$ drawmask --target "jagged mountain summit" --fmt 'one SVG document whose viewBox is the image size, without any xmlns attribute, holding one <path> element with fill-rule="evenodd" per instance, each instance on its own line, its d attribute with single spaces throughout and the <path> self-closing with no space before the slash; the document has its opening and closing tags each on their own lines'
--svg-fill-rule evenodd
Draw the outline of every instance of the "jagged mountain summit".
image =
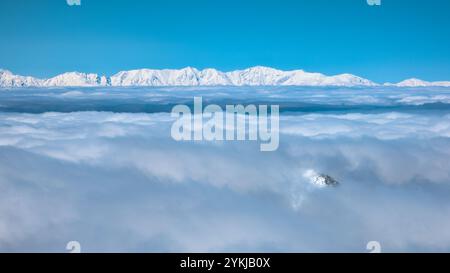
<svg viewBox="0 0 450 273">
<path fill-rule="evenodd" d="M 16 75 L 7 70 L 0 70 L 0 87 L 53 87 L 86 86 L 106 86 L 110 85 L 110 79 L 104 76 L 99 76 L 96 74 L 90 74 L 75 72 L 71 72 L 62 74 L 52 78 L 46 79 L 39 79 L 35 78 Z"/>
<path fill-rule="evenodd" d="M 63 87 L 116 86 L 155 86 L 159 87 L 166 86 L 340 86 L 344 87 L 373 86 L 379 86 L 377 83 L 351 74 L 344 74 L 329 76 L 319 73 L 313 73 L 300 70 L 283 71 L 268 67 L 258 66 L 245 69 L 228 72 L 224 72 L 211 68 L 200 70 L 190 67 L 179 69 L 164 69 L 160 70 L 152 69 L 145 69 L 122 71 L 110 77 L 77 72 L 73 72 L 65 73 L 49 79 L 40 79 L 16 75 L 7 70 L 0 70 L 0 87 Z M 450 82 L 427 82 L 416 79 L 411 79 L 395 84 L 384 84 L 388 86 L 409 87 L 440 86 L 450 87 Z"/>
<path fill-rule="evenodd" d="M 312 185 L 319 188 L 331 187 L 335 187 L 339 185 L 341 184 L 337 181 L 337 180 L 330 176 L 325 174 L 320 174 L 313 170 L 308 170 L 304 172 L 303 177 Z"/>
<path fill-rule="evenodd" d="M 43 81 L 32 77 L 28 77 L 16 75 L 9 71 L 0 69 L 0 87 L 14 87 L 35 86 L 41 86 Z"/>
<path fill-rule="evenodd" d="M 65 73 L 49 79 L 43 81 L 43 86 L 105 86 L 109 85 L 110 79 L 105 76 L 100 76 L 96 74 L 90 74 L 75 72 L 68 72 L 70 73 Z"/>
</svg>

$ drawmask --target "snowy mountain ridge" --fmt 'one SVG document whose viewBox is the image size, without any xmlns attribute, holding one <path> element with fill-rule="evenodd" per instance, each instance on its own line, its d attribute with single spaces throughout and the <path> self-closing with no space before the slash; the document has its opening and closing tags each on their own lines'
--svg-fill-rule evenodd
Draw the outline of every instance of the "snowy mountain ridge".
<svg viewBox="0 0 450 273">
<path fill-rule="evenodd" d="M 415 78 L 411 78 L 395 84 L 387 83 L 383 85 L 388 86 L 407 87 L 430 87 L 435 86 L 446 87 L 450 87 L 450 81 L 443 81 L 431 82 L 425 81 Z"/>
<path fill-rule="evenodd" d="M 313 73 L 300 70 L 283 71 L 268 67 L 257 66 L 246 69 L 228 72 L 224 72 L 211 68 L 200 70 L 191 67 L 187 67 L 182 69 L 164 69 L 160 70 L 152 69 L 145 69 L 122 71 L 110 77 L 77 72 L 69 72 L 47 79 L 42 79 L 26 76 L 15 75 L 11 72 L 7 70 L 0 70 L 0 87 L 65 87 L 126 86 L 156 86 L 160 87 L 165 86 L 340 86 L 345 87 L 368 86 L 380 86 L 377 83 L 351 74 L 341 74 L 332 76 L 328 76 L 320 73 Z M 416 79 L 409 79 L 396 84 L 385 83 L 384 86 L 410 87 L 443 86 L 450 87 L 450 82 L 428 82 Z"/>
</svg>

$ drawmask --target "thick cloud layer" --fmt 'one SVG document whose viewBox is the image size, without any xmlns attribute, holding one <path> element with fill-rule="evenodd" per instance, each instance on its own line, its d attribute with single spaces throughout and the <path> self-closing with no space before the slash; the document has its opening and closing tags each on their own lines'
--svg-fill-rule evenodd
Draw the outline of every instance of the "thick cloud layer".
<svg viewBox="0 0 450 273">
<path fill-rule="evenodd" d="M 384 251 L 450 251 L 450 115 L 440 112 L 419 113 L 389 112 L 364 114 L 348 113 L 284 114 L 280 121 L 280 149 L 272 153 L 261 153 L 257 142 L 176 142 L 169 137 L 173 120 L 168 113 L 151 114 L 94 112 L 32 114 L 0 113 L 0 251 L 64 251 L 67 241 L 80 241 L 83 251 L 348 251 L 365 252 L 367 241 L 380 241 Z M 304 173 L 311 171 L 330 175 L 340 182 L 339 187 L 321 188 L 311 185 Z"/>
</svg>

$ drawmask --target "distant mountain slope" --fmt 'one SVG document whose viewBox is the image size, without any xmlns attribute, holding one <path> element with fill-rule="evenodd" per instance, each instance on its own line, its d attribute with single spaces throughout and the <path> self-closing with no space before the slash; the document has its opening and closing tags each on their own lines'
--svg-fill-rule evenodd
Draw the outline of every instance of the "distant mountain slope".
<svg viewBox="0 0 450 273">
<path fill-rule="evenodd" d="M 424 81 L 419 79 L 413 78 L 409 79 L 408 79 L 396 84 L 385 84 L 387 85 L 391 85 L 399 87 L 428 87 L 437 86 L 446 87 L 450 87 L 450 81 L 444 81 L 432 82 Z"/>
</svg>

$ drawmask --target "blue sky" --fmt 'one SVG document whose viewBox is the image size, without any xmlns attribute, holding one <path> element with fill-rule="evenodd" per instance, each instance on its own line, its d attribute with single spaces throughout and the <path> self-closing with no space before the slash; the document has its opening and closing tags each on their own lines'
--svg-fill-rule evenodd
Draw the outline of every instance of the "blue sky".
<svg viewBox="0 0 450 273">
<path fill-rule="evenodd" d="M 200 68 L 212 67 L 227 71 L 257 65 L 269 66 L 281 69 L 301 69 L 328 74 L 353 73 L 379 82 L 400 80 L 414 76 L 427 80 L 450 80 L 450 0 L 382 0 L 382 6 L 376 7 L 367 5 L 366 0 L 196 0 L 148 0 L 83 0 L 80 7 L 68 6 L 65 0 L 1 0 L 0 7 L 1 40 L 0 45 L 0 66 L 19 74 L 47 77 L 68 71 L 92 72 L 109 75 L 121 70 L 141 68 L 181 68 L 187 66 Z"/>
</svg>

